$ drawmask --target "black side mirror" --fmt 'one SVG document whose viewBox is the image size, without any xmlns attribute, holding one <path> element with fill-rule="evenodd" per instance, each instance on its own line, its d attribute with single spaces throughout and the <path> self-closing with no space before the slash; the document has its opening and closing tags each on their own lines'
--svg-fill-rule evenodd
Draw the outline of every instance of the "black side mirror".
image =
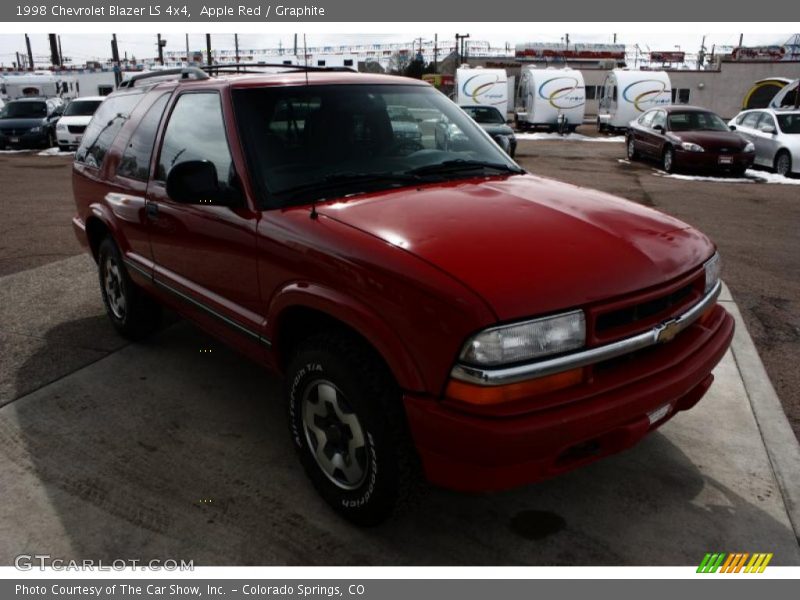
<svg viewBox="0 0 800 600">
<path fill-rule="evenodd" d="M 730 125 L 729 128 L 731 131 L 735 131 L 736 129 L 736 125 Z"/>
<path fill-rule="evenodd" d="M 176 202 L 190 204 L 231 205 L 231 195 L 226 193 L 220 186 L 215 164 L 207 160 L 194 160 L 180 163 L 174 166 L 169 172 L 166 183 L 166 190 L 169 197 Z"/>
<path fill-rule="evenodd" d="M 659 124 L 654 126 L 653 125 L 653 130 L 663 134 L 665 130 L 664 126 L 663 126 Z"/>
</svg>

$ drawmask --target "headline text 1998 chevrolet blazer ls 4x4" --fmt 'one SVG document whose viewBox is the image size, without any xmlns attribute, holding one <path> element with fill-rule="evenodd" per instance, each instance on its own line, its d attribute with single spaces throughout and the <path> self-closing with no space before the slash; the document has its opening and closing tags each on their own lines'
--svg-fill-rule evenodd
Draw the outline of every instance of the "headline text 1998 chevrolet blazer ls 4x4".
<svg viewBox="0 0 800 600">
<path fill-rule="evenodd" d="M 137 339 L 154 329 L 163 303 L 248 356 L 284 374 L 291 435 L 306 472 L 326 501 L 352 521 L 366 525 L 386 519 L 414 486 L 419 470 L 434 484 L 462 491 L 497 490 L 540 480 L 629 447 L 677 412 L 691 408 L 712 384 L 712 370 L 726 351 L 733 333 L 733 318 L 715 302 L 720 291 L 719 258 L 712 243 L 700 232 L 669 216 L 612 196 L 530 175 L 517 166 L 463 111 L 428 84 L 405 78 L 284 67 L 272 73 L 209 76 L 197 69 L 138 76 L 104 101 L 86 131 L 74 162 L 75 230 L 97 260 L 103 298 L 110 318 L 120 333 Z M 462 142 L 455 151 L 436 131 L 454 132 Z M 393 123 L 391 115 L 415 115 L 411 136 L 408 121 Z"/>
</svg>

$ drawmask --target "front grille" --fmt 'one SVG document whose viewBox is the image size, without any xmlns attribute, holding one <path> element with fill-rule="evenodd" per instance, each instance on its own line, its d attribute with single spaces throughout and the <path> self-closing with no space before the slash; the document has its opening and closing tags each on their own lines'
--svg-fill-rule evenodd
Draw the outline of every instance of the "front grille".
<svg viewBox="0 0 800 600">
<path fill-rule="evenodd" d="M 614 328 L 629 326 L 633 325 L 640 321 L 648 320 L 662 313 L 666 313 L 675 307 L 683 305 L 685 300 L 691 295 L 694 285 L 690 283 L 667 295 L 597 316 L 595 327 L 598 334 L 602 334 Z"/>
<path fill-rule="evenodd" d="M 73 134 L 81 134 L 85 132 L 86 126 L 84 125 L 68 125 L 68 131 Z"/>
</svg>

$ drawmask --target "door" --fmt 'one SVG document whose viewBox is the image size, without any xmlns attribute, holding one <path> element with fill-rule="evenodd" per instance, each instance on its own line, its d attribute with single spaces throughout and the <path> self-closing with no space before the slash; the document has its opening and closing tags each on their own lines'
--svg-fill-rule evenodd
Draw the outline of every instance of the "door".
<svg viewBox="0 0 800 600">
<path fill-rule="evenodd" d="M 636 126 L 631 128 L 631 132 L 634 137 L 636 149 L 641 153 L 646 155 L 650 155 L 652 150 L 648 132 L 656 111 L 652 110 L 645 113 L 637 119 Z"/>
<path fill-rule="evenodd" d="M 258 214 L 243 203 L 235 207 L 199 203 L 178 203 L 169 198 L 166 189 L 166 180 L 173 166 L 186 161 L 205 160 L 214 164 L 220 187 L 238 186 L 234 166 L 229 147 L 221 96 L 216 91 L 196 92 L 186 91 L 176 98 L 161 136 L 155 174 L 148 186 L 146 211 L 149 223 L 149 236 L 154 265 L 154 283 L 163 291 L 174 296 L 177 304 L 209 326 L 212 331 L 235 341 L 242 335 L 257 343 L 263 324 L 257 274 L 255 234 Z"/>
<path fill-rule="evenodd" d="M 665 111 L 660 109 L 653 111 L 654 115 L 647 132 L 647 144 L 650 155 L 660 159 L 666 140 L 667 115 Z"/>
<path fill-rule="evenodd" d="M 777 125 L 774 118 L 770 113 L 762 112 L 760 117 L 756 125 L 752 140 L 755 146 L 756 156 L 761 159 L 761 164 L 768 166 L 773 166 L 776 153 L 780 148 Z"/>
<path fill-rule="evenodd" d="M 756 127 L 761 115 L 763 114 L 762 111 L 753 111 L 744 114 L 738 121 L 736 127 L 736 131 L 745 137 L 749 141 L 753 142 L 755 146 L 756 132 Z M 757 148 L 754 160 L 756 164 L 763 164 L 763 158 L 758 153 Z"/>
</svg>

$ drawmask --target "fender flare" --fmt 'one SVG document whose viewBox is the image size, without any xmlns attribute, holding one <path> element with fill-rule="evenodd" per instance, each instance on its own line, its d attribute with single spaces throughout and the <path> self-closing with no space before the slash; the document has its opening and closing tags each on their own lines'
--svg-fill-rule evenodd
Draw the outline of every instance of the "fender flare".
<svg viewBox="0 0 800 600">
<path fill-rule="evenodd" d="M 365 304 L 337 290 L 319 284 L 307 282 L 293 282 L 284 286 L 273 295 L 268 307 L 266 333 L 268 339 L 273 340 L 273 350 L 279 352 L 277 336 L 282 316 L 288 309 L 302 307 L 318 311 L 350 327 L 370 343 L 386 363 L 401 388 L 405 390 L 425 391 L 425 382 L 407 347 L 394 330 L 377 314 Z"/>
</svg>

